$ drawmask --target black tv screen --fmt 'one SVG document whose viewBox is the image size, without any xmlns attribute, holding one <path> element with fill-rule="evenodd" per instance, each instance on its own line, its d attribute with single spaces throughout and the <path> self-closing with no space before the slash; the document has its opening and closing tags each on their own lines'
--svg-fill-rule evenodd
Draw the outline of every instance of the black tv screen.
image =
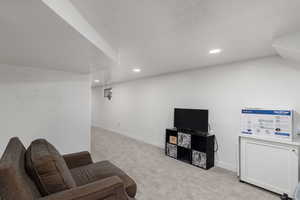
<svg viewBox="0 0 300 200">
<path fill-rule="evenodd" d="M 189 109 L 175 108 L 174 113 L 174 127 L 176 127 L 178 129 L 190 129 L 192 130 L 204 132 L 208 132 L 208 110 L 196 109 Z"/>
</svg>

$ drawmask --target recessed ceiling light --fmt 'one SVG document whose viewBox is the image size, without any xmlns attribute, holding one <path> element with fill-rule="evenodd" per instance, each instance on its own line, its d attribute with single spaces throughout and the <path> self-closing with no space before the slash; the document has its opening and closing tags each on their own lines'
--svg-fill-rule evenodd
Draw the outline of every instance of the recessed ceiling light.
<svg viewBox="0 0 300 200">
<path fill-rule="evenodd" d="M 101 81 L 99 80 L 94 80 L 95 83 L 99 83 Z"/>
<path fill-rule="evenodd" d="M 222 49 L 213 49 L 208 52 L 211 54 L 217 54 L 222 52 Z"/>
<path fill-rule="evenodd" d="M 137 68 L 134 68 L 132 71 L 137 73 L 142 71 L 140 70 L 142 69 Z"/>
</svg>

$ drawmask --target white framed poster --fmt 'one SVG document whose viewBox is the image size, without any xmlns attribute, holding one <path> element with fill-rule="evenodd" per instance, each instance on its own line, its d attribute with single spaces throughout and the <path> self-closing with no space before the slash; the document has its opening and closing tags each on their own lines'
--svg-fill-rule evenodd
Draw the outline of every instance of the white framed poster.
<svg viewBox="0 0 300 200">
<path fill-rule="evenodd" d="M 251 135 L 256 136 L 268 138 L 285 139 L 292 141 L 293 139 L 293 110 L 277 110 L 255 109 L 242 109 L 241 114 L 241 134 Z"/>
</svg>

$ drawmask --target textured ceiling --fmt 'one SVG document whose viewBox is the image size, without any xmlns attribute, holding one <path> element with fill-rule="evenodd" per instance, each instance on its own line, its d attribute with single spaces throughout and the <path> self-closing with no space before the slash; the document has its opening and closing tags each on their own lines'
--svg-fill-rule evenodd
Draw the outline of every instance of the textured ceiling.
<svg viewBox="0 0 300 200">
<path fill-rule="evenodd" d="M 74 29 L 70 26 L 39 0 L 0 0 L 0 22 L 1 26 L 0 33 L 0 63 L 5 64 L 43 68 L 82 73 L 87 73 L 105 68 L 111 64 L 109 59 L 97 48 L 93 45 Z"/>
<path fill-rule="evenodd" d="M 0 21 L 1 25 L 0 36 L 0 63 L 29 66 L 83 73 L 93 72 L 93 78 L 101 80 L 99 84 L 106 82 L 118 82 L 167 73 L 197 68 L 267 56 L 277 54 L 272 47 L 272 40 L 284 34 L 300 30 L 300 0 L 228 0 L 224 1 L 218 0 L 70 0 L 84 18 L 97 32 L 103 38 L 109 43 L 118 54 L 119 63 L 113 63 L 96 47 L 56 14 L 40 0 L 2 0 L 0 4 Z M 218 55 L 209 55 L 209 50 L 220 47 L 224 51 Z M 141 68 L 141 73 L 133 73 L 132 69 L 136 67 Z"/>
<path fill-rule="evenodd" d="M 142 77 L 225 63 L 260 57 L 277 54 L 272 47 L 272 40 L 280 35 L 300 29 L 300 0 L 227 0 L 225 1 L 215 0 L 111 0 L 72 0 L 72 2 L 86 19 L 115 49 L 119 49 L 120 57 L 120 65 L 112 68 L 106 75 L 112 81 L 122 81 Z M 209 50 L 215 48 L 223 49 L 222 55 L 208 55 Z M 131 70 L 134 66 L 139 66 L 143 71 L 135 75 Z M 102 72 L 93 76 L 103 78 Z"/>
</svg>

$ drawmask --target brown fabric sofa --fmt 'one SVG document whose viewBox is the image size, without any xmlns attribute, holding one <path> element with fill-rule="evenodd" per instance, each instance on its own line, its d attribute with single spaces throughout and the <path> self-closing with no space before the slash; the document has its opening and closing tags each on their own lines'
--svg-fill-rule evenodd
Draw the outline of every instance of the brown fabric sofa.
<svg viewBox="0 0 300 200">
<path fill-rule="evenodd" d="M 83 152 L 65 155 L 63 157 L 68 169 L 75 182 L 75 186 L 68 189 L 45 196 L 41 194 L 38 186 L 25 169 L 27 159 L 25 159 L 26 149 L 18 138 L 12 138 L 9 142 L 3 155 L 0 161 L 0 200 L 80 200 L 132 200 L 136 193 L 136 184 L 128 175 L 108 161 L 93 163 L 90 154 L 87 152 Z"/>
</svg>

